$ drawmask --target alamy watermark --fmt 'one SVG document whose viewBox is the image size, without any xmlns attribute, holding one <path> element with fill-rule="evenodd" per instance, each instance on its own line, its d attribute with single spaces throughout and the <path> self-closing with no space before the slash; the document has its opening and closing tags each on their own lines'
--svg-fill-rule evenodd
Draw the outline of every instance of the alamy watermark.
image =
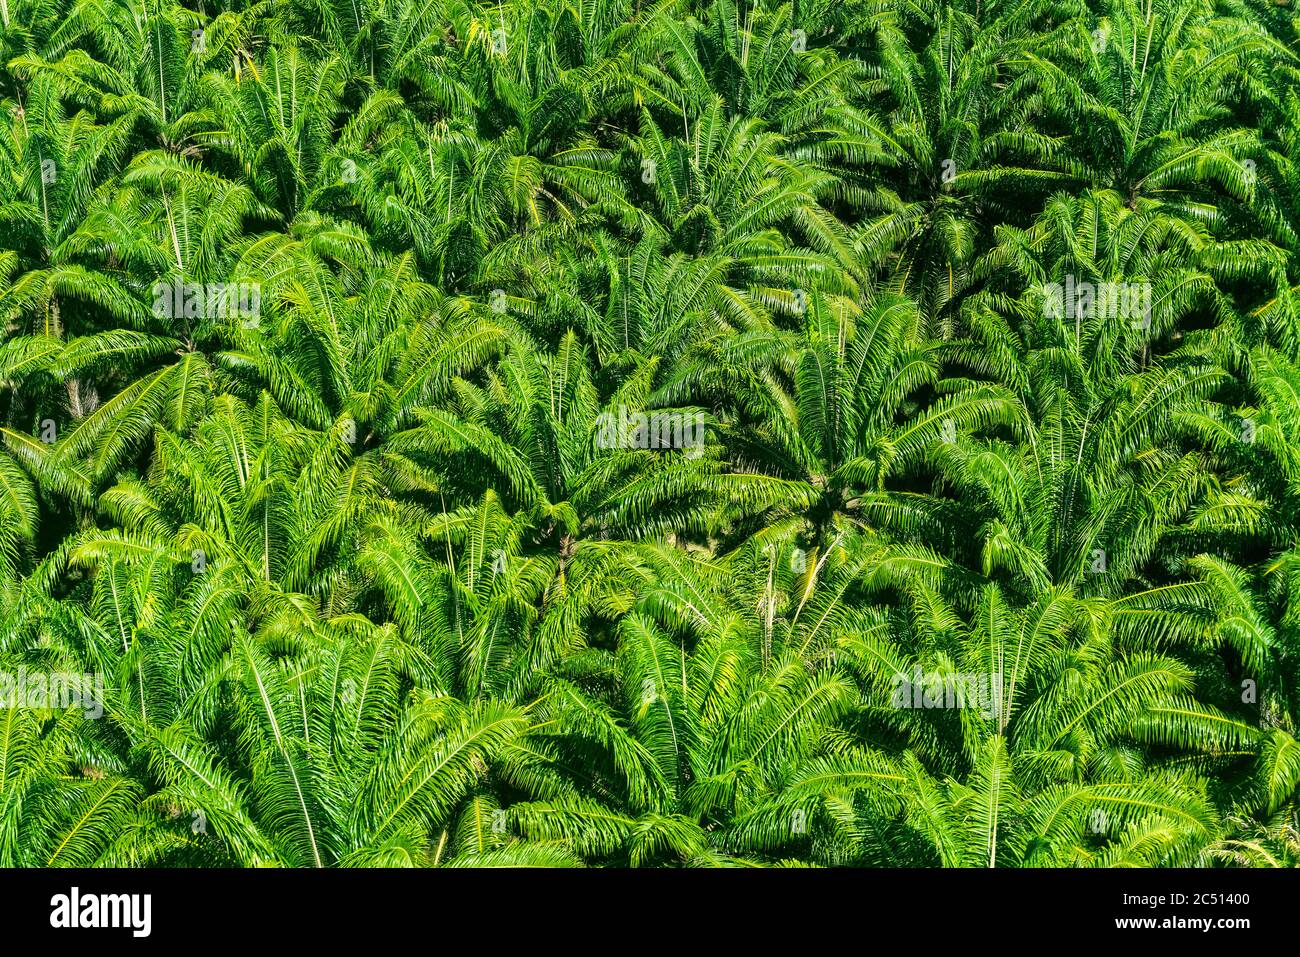
<svg viewBox="0 0 1300 957">
<path fill-rule="evenodd" d="M 81 892 L 79 887 L 73 886 L 69 893 L 53 895 L 50 900 L 51 912 L 49 920 L 51 928 L 62 929 L 90 928 L 94 929 L 113 928 L 130 929 L 134 938 L 148 937 L 151 932 L 151 894 L 145 893 L 98 894 Z"/>
<path fill-rule="evenodd" d="M 617 413 L 609 412 L 601 413 L 597 420 L 596 446 L 603 449 L 682 449 L 690 456 L 698 455 L 703 446 L 705 422 L 703 413 L 664 412 L 629 412 L 626 407 L 620 406 Z"/>
<path fill-rule="evenodd" d="M 154 284 L 152 291 L 154 298 L 153 311 L 156 316 L 163 318 L 241 319 L 246 327 L 256 327 L 261 315 L 261 288 L 259 283 L 186 283 L 178 281 L 166 282 L 161 280 Z"/>
<path fill-rule="evenodd" d="M 978 709 L 983 716 L 993 720 L 999 715 L 1002 686 L 1001 673 L 955 674 L 923 673 L 917 664 L 911 676 L 900 672 L 894 675 L 894 688 L 891 698 L 891 705 L 896 708 L 934 709 L 939 708 L 963 708 Z"/>
<path fill-rule="evenodd" d="M 1064 284 L 1052 283 L 1045 287 L 1044 316 L 1060 319 L 1115 318 L 1130 320 L 1136 328 L 1149 328 L 1151 323 L 1152 301 L 1152 287 L 1150 283 L 1112 282 L 1094 283 L 1077 281 L 1073 274 L 1067 274 Z"/>
<path fill-rule="evenodd" d="M 98 673 L 79 674 L 74 672 L 30 673 L 21 666 L 16 674 L 0 670 L 0 708 L 44 708 L 61 709 L 80 708 L 85 719 L 97 719 L 103 716 L 104 686 L 103 676 Z"/>
</svg>

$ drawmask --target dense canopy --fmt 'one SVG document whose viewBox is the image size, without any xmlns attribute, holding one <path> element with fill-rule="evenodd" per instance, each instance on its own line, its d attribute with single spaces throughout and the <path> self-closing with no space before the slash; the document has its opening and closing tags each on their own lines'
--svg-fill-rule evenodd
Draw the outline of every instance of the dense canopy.
<svg viewBox="0 0 1300 957">
<path fill-rule="evenodd" d="M 0 0 L 0 866 L 501 866 L 505 865 L 1292 866 L 1300 863 L 1300 22 L 1289 0 L 262 0 Z"/>
</svg>

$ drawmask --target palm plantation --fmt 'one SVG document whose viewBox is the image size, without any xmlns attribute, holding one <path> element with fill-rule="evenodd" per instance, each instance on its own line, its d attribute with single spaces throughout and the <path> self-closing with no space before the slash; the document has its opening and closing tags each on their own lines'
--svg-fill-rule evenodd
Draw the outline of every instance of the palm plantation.
<svg viewBox="0 0 1300 957">
<path fill-rule="evenodd" d="M 173 0 L 7 0 L 0 16 L 0 638 L 0 866 L 661 866 L 1286 867 L 1300 864 L 1300 25 L 1288 0 L 923 0 L 907 4 L 697 0 L 176 4 Z M 14 683 L 35 674 L 94 676 L 97 717 Z M 194 290 L 253 290 L 252 310 L 225 309 Z M 700 423 L 702 443 L 675 440 L 656 423 Z"/>
</svg>

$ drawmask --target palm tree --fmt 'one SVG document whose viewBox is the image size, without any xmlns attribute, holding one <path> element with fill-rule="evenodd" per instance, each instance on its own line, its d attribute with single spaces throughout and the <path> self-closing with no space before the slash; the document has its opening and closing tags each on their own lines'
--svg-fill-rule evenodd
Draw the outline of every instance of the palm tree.
<svg viewBox="0 0 1300 957">
<path fill-rule="evenodd" d="M 1198 0 L 878 3 L 348 0 L 186 8 L 170 0 L 0 0 L 0 866 L 557 866 L 1280 867 L 1299 860 L 1300 323 L 1297 319 L 1297 42 L 1284 9 Z"/>
<path fill-rule="evenodd" d="M 866 215 L 855 228 L 852 247 L 889 288 L 917 299 L 928 322 L 942 321 L 943 331 L 950 330 L 950 313 L 966 287 L 977 248 L 988 241 L 988 232 L 995 223 L 1017 223 L 1037 196 L 1068 181 L 1071 175 L 1055 159 L 1059 142 L 1038 119 L 1034 101 L 1024 104 L 1011 80 L 1021 48 L 1005 42 L 1003 22 L 982 25 L 973 13 L 950 5 L 937 6 L 923 27 L 926 43 L 914 46 L 904 25 L 883 21 L 877 35 L 871 75 L 884 94 L 874 105 L 878 115 L 868 128 L 884 146 L 883 179 L 861 203 Z"/>
</svg>

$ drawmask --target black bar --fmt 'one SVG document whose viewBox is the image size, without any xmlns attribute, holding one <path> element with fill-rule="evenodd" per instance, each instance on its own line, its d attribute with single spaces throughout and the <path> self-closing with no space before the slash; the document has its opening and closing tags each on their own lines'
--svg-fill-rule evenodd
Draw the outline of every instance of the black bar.
<svg viewBox="0 0 1300 957">
<path fill-rule="evenodd" d="M 850 934 L 882 943 L 897 936 L 973 947 L 980 941 L 1023 942 L 1137 939 L 1185 943 L 1190 935 L 1225 942 L 1256 934 L 1275 935 L 1294 929 L 1295 873 L 1276 870 L 753 870 L 420 870 L 255 870 L 53 870 L 0 872 L 0 913 L 12 936 L 47 935 L 56 940 L 221 944 L 336 943 L 360 935 L 414 935 L 449 946 L 465 934 L 487 936 L 494 950 L 515 943 L 535 947 L 543 930 L 555 946 L 600 946 L 624 939 L 698 944 L 703 941 L 773 943 L 784 934 L 807 942 Z M 142 918 L 116 928 L 52 928 L 53 900 L 76 887 L 83 909 L 89 895 L 150 895 L 146 938 Z M 1152 920 L 1148 927 L 1119 924 Z"/>
</svg>

